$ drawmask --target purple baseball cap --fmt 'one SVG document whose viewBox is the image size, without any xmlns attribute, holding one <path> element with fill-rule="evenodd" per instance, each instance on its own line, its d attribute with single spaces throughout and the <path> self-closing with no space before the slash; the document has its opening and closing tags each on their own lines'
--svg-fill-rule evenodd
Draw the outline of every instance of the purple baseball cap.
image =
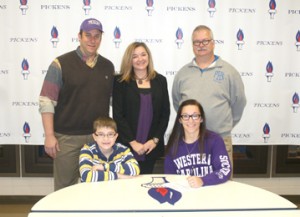
<svg viewBox="0 0 300 217">
<path fill-rule="evenodd" d="M 103 30 L 101 22 L 94 18 L 91 18 L 84 20 L 81 25 L 79 29 L 85 32 L 87 32 L 91 30 L 96 29 L 102 32 L 103 32 Z"/>
</svg>

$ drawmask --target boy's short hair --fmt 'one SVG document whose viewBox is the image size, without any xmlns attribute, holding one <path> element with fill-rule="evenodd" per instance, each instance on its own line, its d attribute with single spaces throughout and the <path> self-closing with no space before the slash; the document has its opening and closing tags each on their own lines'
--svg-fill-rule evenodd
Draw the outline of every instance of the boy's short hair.
<svg viewBox="0 0 300 217">
<path fill-rule="evenodd" d="M 116 123 L 112 118 L 108 117 L 99 117 L 93 122 L 93 126 L 94 134 L 97 130 L 97 128 L 103 128 L 101 127 L 112 128 L 116 133 L 117 131 L 117 127 Z"/>
</svg>

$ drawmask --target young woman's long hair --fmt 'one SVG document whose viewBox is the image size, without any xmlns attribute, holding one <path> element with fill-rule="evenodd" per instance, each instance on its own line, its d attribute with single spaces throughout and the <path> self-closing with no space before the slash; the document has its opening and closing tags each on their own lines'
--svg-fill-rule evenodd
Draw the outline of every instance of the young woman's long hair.
<svg viewBox="0 0 300 217">
<path fill-rule="evenodd" d="M 182 111 L 185 106 L 192 105 L 197 106 L 201 115 L 202 121 L 199 128 L 199 138 L 198 136 L 199 142 L 199 147 L 200 153 L 204 153 L 204 140 L 206 132 L 206 120 L 204 110 L 201 104 L 197 101 L 193 99 L 189 99 L 181 103 L 180 107 L 179 107 L 174 125 L 170 136 L 166 147 L 166 154 L 167 154 L 171 153 L 173 157 L 174 156 L 178 153 L 177 152 L 180 140 L 185 138 L 184 129 L 182 125 L 179 120 L 181 119 Z"/>
<path fill-rule="evenodd" d="M 132 42 L 127 48 L 123 56 L 121 65 L 120 74 L 122 75 L 120 78 L 120 82 L 124 81 L 128 82 L 131 80 L 135 80 L 135 76 L 134 74 L 132 62 L 133 58 L 133 53 L 135 49 L 139 47 L 143 47 L 146 51 L 148 55 L 148 66 L 147 68 L 148 80 L 150 80 L 154 79 L 156 75 L 156 71 L 154 70 L 154 66 L 152 56 L 150 50 L 146 44 L 142 42 Z"/>
</svg>

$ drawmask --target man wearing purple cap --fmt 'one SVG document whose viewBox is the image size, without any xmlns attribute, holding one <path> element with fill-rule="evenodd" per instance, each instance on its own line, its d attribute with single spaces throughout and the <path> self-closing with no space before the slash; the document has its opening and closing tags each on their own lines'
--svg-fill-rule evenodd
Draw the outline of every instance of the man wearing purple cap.
<svg viewBox="0 0 300 217">
<path fill-rule="evenodd" d="M 56 58 L 49 67 L 42 87 L 39 99 L 39 110 L 41 114 L 45 135 L 45 142 L 44 146 L 47 154 L 54 159 L 54 189 L 57 190 L 77 183 L 79 176 L 79 156 L 82 146 L 92 141 L 93 125 L 93 121 L 100 116 L 109 116 L 109 106 L 112 89 L 114 69 L 113 63 L 96 52 L 99 47 L 101 42 L 103 30 L 101 22 L 93 18 L 83 20 L 83 22 L 80 27 L 80 31 L 78 35 L 80 46 L 75 50 L 62 55 Z"/>
</svg>

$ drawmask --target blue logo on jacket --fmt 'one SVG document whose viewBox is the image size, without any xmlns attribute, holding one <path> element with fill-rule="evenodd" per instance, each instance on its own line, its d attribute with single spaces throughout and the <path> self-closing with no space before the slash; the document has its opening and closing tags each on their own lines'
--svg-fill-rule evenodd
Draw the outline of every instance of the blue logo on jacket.
<svg viewBox="0 0 300 217">
<path fill-rule="evenodd" d="M 220 71 L 216 71 L 214 75 L 214 81 L 218 82 L 222 82 L 224 79 L 224 72 Z"/>
</svg>

